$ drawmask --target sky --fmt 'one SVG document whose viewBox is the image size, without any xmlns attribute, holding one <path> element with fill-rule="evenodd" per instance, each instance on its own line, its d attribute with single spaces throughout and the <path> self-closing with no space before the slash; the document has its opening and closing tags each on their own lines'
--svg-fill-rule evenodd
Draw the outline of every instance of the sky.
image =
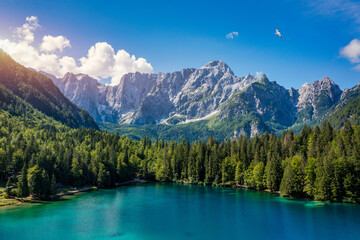
<svg viewBox="0 0 360 240">
<path fill-rule="evenodd" d="M 17 61 L 26 66 L 49 72 L 59 77 L 68 71 L 89 74 L 104 83 L 117 84 L 124 73 L 137 71 L 151 73 L 179 71 L 184 68 L 199 68 L 212 60 L 222 60 L 227 63 L 236 75 L 243 76 L 249 73 L 265 73 L 271 81 L 275 81 L 287 88 L 293 87 L 297 89 L 305 82 L 310 83 L 327 75 L 343 89 L 352 87 L 360 81 L 360 1 L 348 0 L 304 0 L 214 1 L 188 0 L 176 1 L 144 0 L 130 1 L 98 1 L 92 0 L 80 1 L 0 0 L 0 46 Z M 282 39 L 275 35 L 275 27 L 282 33 Z"/>
</svg>

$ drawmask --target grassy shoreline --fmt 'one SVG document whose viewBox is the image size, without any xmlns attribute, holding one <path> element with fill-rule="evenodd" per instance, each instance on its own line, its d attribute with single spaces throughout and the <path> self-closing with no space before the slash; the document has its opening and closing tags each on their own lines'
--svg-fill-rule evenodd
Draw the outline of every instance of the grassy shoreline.
<svg viewBox="0 0 360 240">
<path fill-rule="evenodd" d="M 52 196 L 50 200 L 40 200 L 32 197 L 22 198 L 14 197 L 16 198 L 4 198 L 0 199 L 0 209 L 8 208 L 26 203 L 39 203 L 51 201 L 56 201 L 61 200 L 61 197 L 65 196 L 69 196 L 77 194 L 83 192 L 96 191 L 98 188 L 95 186 L 87 186 L 78 189 L 76 188 L 71 188 L 73 187 L 67 188 L 59 189 L 60 192 L 57 193 L 56 196 Z"/>
<path fill-rule="evenodd" d="M 0 195 L 0 209 L 9 208 L 15 206 L 21 205 L 25 203 L 41 203 L 51 201 L 60 201 L 62 197 L 75 195 L 79 193 L 94 191 L 98 190 L 99 188 L 95 186 L 87 186 L 79 188 L 71 187 L 67 187 L 59 189 L 57 194 L 49 199 L 51 200 L 41 200 L 30 197 L 24 198 L 1 198 L 5 196 L 0 194 Z M 134 179 L 129 181 L 118 183 L 116 184 L 114 188 L 141 183 L 147 183 L 149 182 L 142 179 L 136 178 Z"/>
</svg>

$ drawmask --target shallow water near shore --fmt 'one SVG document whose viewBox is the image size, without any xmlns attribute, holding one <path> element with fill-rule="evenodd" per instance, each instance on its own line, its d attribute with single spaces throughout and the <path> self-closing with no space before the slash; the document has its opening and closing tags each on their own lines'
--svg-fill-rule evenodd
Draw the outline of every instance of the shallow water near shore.
<svg viewBox="0 0 360 240">
<path fill-rule="evenodd" d="M 63 201 L 53 202 L 42 204 L 28 204 L 0 210 L 0 239 L 12 240 L 43 239 L 123 239 L 144 240 L 181 239 L 302 239 L 359 239 L 360 233 L 360 205 L 328 203 L 320 204 L 318 202 L 286 199 L 274 194 L 241 189 L 221 188 L 165 183 L 154 183 L 120 187 L 116 189 L 104 190 L 80 194 Z"/>
</svg>

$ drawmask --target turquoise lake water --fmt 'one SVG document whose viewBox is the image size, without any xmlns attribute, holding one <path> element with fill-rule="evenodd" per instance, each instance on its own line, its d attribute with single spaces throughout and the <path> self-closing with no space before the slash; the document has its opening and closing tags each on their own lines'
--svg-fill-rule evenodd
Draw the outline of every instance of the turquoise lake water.
<svg viewBox="0 0 360 240">
<path fill-rule="evenodd" d="M 360 206 L 351 204 L 333 204 L 325 203 L 325 206 L 315 206 L 316 202 L 283 199 L 276 195 L 248 190 L 209 187 L 174 184 L 145 184 L 80 194 L 67 200 L 45 204 L 32 204 L 24 206 L 0 210 L 0 240 L 18 240 L 59 239 L 63 240 L 82 239 L 125 239 L 142 240 L 213 239 L 297 239 L 301 240 L 308 239 L 342 239 L 347 240 L 360 239 Z"/>
</svg>

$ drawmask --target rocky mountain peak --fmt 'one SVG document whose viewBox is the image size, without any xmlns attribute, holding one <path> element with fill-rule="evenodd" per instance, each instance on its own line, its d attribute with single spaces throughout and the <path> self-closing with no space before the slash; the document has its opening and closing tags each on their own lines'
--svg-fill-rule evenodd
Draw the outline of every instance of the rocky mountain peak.
<svg viewBox="0 0 360 240">
<path fill-rule="evenodd" d="M 256 77 L 252 74 L 249 73 L 249 74 L 245 76 L 242 80 L 242 84 L 245 86 L 246 85 L 248 85 L 256 81 Z"/>
<path fill-rule="evenodd" d="M 341 91 L 339 87 L 334 81 L 327 77 L 323 77 L 322 79 L 314 81 L 313 83 L 309 84 L 307 82 L 299 89 L 299 93 L 310 93 L 314 94 L 319 93 L 322 91 L 338 92 L 342 92 Z"/>
<path fill-rule="evenodd" d="M 315 81 L 310 85 L 312 85 L 316 88 L 325 89 L 329 88 L 333 86 L 339 88 L 335 83 L 335 82 L 328 77 L 324 76 L 326 77 L 323 77 L 322 79 Z"/>
<path fill-rule="evenodd" d="M 258 80 L 259 82 L 265 84 L 269 84 L 270 82 L 266 74 L 263 74 Z"/>
<path fill-rule="evenodd" d="M 80 74 L 82 73 L 78 74 L 75 75 L 78 80 L 79 80 L 89 77 L 87 74 Z"/>
<path fill-rule="evenodd" d="M 301 111 L 306 108 L 308 109 L 307 111 L 311 113 L 310 115 L 318 116 L 326 109 L 330 107 L 334 104 L 340 99 L 342 92 L 339 87 L 334 81 L 327 77 L 323 77 L 322 79 L 315 81 L 311 84 L 305 83 L 298 91 L 299 95 L 298 99 L 297 104 L 298 111 Z M 310 106 L 312 110 L 308 110 Z"/>
<path fill-rule="evenodd" d="M 253 74 L 249 73 L 244 77 L 244 80 L 251 79 L 256 79 L 256 78 Z"/>
<path fill-rule="evenodd" d="M 326 76 L 325 76 L 320 80 L 317 81 L 324 82 L 328 82 L 332 84 L 336 84 L 335 83 L 333 80 Z"/>
<path fill-rule="evenodd" d="M 289 90 L 289 94 L 290 96 L 293 100 L 293 102 L 294 102 L 298 103 L 297 102 L 299 95 L 298 91 L 295 89 L 291 87 Z"/>
<path fill-rule="evenodd" d="M 211 61 L 207 64 L 201 68 L 199 69 L 213 69 L 224 73 L 229 72 L 232 74 L 234 74 L 233 73 L 229 66 L 224 62 L 220 60 L 212 61 Z"/>
<path fill-rule="evenodd" d="M 209 68 L 221 66 L 221 67 L 225 67 L 229 68 L 229 67 L 226 63 L 221 60 L 213 60 L 211 61 L 202 67 L 203 68 Z"/>
<path fill-rule="evenodd" d="M 63 78 L 66 79 L 72 79 L 81 80 L 85 78 L 93 79 L 93 78 L 86 74 L 80 73 L 77 74 L 69 72 L 65 74 Z"/>
<path fill-rule="evenodd" d="M 64 77 L 62 79 L 63 84 L 64 82 L 64 87 L 67 87 L 78 88 L 78 87 L 86 85 L 85 87 L 90 87 L 88 86 L 95 87 L 101 85 L 98 81 L 97 79 L 93 78 L 86 74 L 79 73 L 79 74 L 70 73 L 66 73 Z"/>
<path fill-rule="evenodd" d="M 69 72 L 67 72 L 64 76 L 63 78 L 71 78 L 76 77 L 76 74 Z"/>
</svg>

